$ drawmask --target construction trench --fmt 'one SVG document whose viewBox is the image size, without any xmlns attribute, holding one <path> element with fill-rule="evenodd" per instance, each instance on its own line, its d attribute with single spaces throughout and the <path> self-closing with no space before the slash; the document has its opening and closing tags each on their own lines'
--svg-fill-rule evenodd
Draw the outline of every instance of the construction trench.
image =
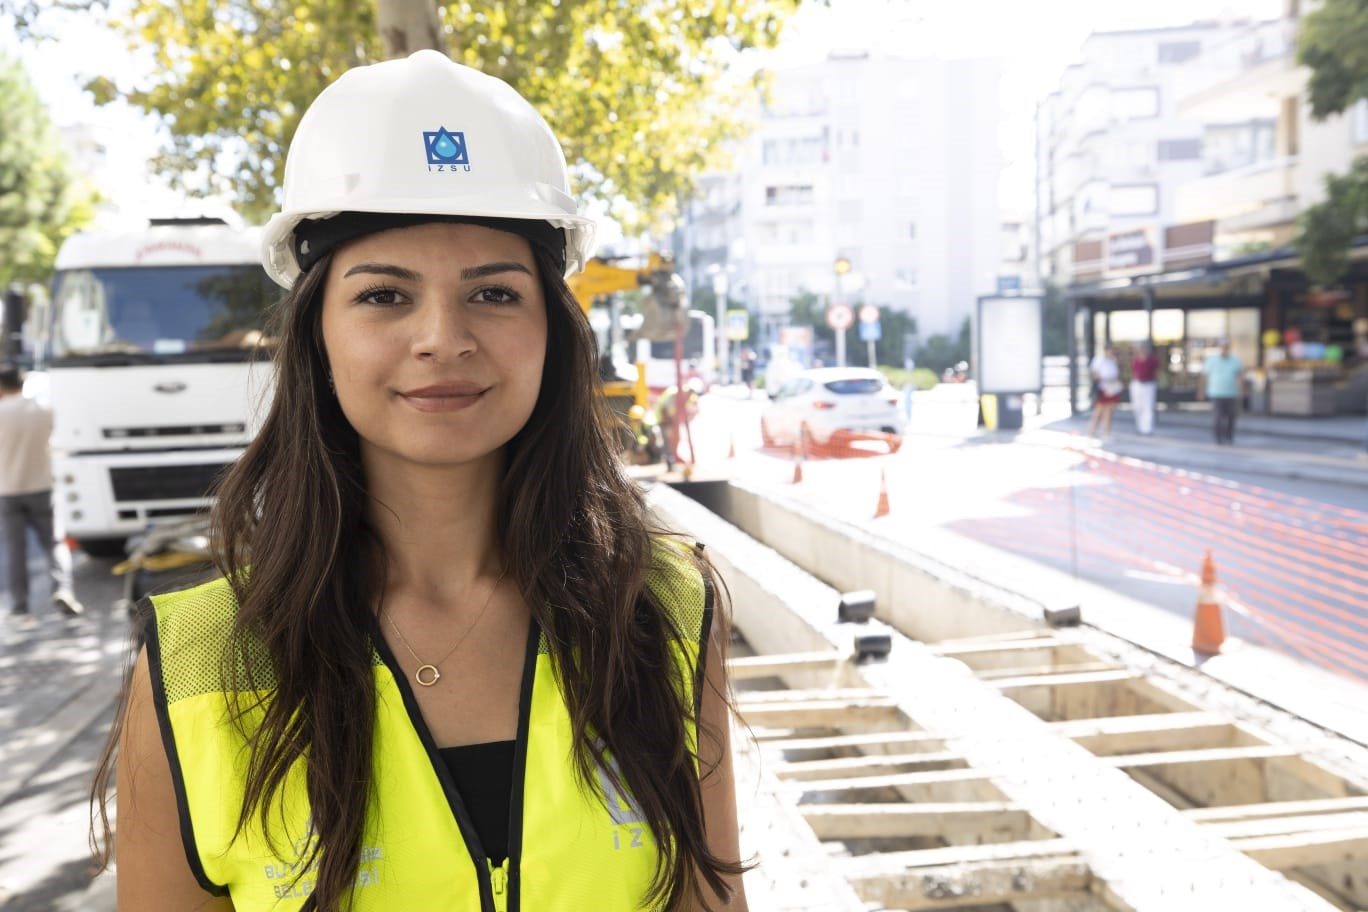
<svg viewBox="0 0 1368 912">
<path fill-rule="evenodd" d="M 1090 625 L 1051 626 L 1042 607 L 955 575 L 857 527 L 818 517 L 741 485 L 718 482 L 649 490 L 650 505 L 664 524 L 704 542 L 730 590 L 734 628 L 731 669 L 740 719 L 734 731 L 743 850 L 759 865 L 747 876 L 748 903 L 755 912 L 958 909 L 982 912 L 1266 912 L 1368 910 L 1368 749 Z"/>
</svg>

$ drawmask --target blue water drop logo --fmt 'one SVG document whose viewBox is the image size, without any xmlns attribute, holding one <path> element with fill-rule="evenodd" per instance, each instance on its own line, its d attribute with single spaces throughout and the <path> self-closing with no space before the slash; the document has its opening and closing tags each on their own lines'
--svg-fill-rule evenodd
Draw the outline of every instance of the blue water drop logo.
<svg viewBox="0 0 1368 912">
<path fill-rule="evenodd" d="M 435 131 L 423 133 L 428 165 L 469 165 L 469 154 L 463 132 L 446 130 L 443 126 Z"/>
</svg>

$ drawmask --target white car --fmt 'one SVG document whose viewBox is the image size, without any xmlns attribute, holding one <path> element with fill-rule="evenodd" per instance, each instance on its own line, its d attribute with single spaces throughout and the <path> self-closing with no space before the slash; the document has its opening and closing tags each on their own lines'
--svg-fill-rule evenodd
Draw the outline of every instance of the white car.
<svg viewBox="0 0 1368 912">
<path fill-rule="evenodd" d="M 901 394 L 890 385 L 882 374 L 871 368 L 818 368 L 806 370 L 784 383 L 772 396 L 761 417 L 762 442 L 767 446 L 794 446 L 805 436 L 810 443 L 826 445 L 834 435 L 872 432 L 892 435 L 887 444 L 891 452 L 897 451 L 904 428 Z"/>
</svg>

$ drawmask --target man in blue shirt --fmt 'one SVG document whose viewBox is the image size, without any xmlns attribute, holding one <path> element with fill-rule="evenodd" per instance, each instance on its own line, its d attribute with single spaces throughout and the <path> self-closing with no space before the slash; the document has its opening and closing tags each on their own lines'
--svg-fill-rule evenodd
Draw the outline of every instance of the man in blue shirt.
<svg viewBox="0 0 1368 912">
<path fill-rule="evenodd" d="M 1231 354 L 1228 340 L 1221 340 L 1220 355 L 1206 357 L 1203 366 L 1205 385 L 1199 387 L 1199 392 L 1212 402 L 1213 407 L 1215 440 L 1217 444 L 1233 444 L 1233 439 L 1243 371 L 1243 366 L 1239 358 Z"/>
</svg>

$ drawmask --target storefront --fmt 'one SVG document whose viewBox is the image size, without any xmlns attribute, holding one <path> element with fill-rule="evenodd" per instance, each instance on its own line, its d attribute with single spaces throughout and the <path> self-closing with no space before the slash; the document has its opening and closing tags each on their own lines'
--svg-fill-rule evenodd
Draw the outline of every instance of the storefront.
<svg viewBox="0 0 1368 912">
<path fill-rule="evenodd" d="M 1113 346 L 1125 378 L 1131 357 L 1146 339 L 1154 344 L 1160 363 L 1158 401 L 1174 408 L 1196 400 L 1205 357 L 1218 352 L 1221 340 L 1229 340 L 1232 352 L 1249 368 L 1246 408 L 1251 412 L 1309 416 L 1364 413 L 1368 397 L 1368 243 L 1364 243 L 1346 281 L 1333 290 L 1314 289 L 1298 269 L 1295 253 L 1286 249 L 1215 263 L 1165 256 L 1169 270 L 1145 275 L 1102 277 L 1076 283 L 1067 290 L 1072 320 L 1071 355 L 1074 411 L 1085 410 L 1092 406 L 1088 362 L 1109 343 Z"/>
</svg>

